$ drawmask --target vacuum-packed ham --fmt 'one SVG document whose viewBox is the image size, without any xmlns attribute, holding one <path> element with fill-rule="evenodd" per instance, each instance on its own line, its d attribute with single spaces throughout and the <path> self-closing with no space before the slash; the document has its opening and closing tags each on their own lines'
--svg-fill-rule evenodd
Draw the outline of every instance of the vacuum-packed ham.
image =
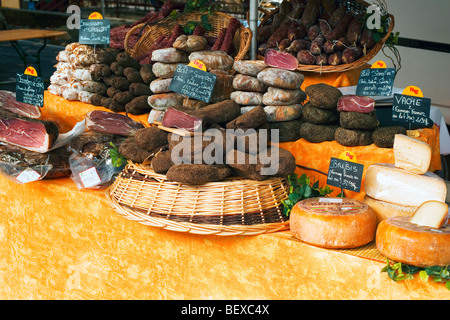
<svg viewBox="0 0 450 320">
<path fill-rule="evenodd" d="M 339 111 L 356 112 L 365 113 L 369 113 L 373 111 L 375 107 L 375 100 L 369 97 L 364 96 L 350 95 L 345 95 L 339 98 L 337 107 Z"/>
<path fill-rule="evenodd" d="M 85 117 L 86 123 L 86 128 L 93 131 L 112 134 L 124 136 L 128 136 L 132 135 L 139 129 L 143 128 L 144 125 L 131 119 L 130 117 L 116 113 L 98 110 L 94 110 L 87 113 Z"/>
<path fill-rule="evenodd" d="M 273 49 L 270 49 L 266 50 L 264 61 L 266 65 L 273 67 L 285 69 L 290 70 L 294 70 L 298 68 L 299 63 L 298 59 L 289 53 L 283 52 Z"/>
</svg>

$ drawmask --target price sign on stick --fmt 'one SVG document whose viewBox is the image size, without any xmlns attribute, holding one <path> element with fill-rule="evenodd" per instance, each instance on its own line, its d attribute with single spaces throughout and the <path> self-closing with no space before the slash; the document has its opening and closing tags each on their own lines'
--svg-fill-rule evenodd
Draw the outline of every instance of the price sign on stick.
<svg viewBox="0 0 450 320">
<path fill-rule="evenodd" d="M 327 179 L 327 184 L 329 185 L 356 192 L 360 192 L 361 185 L 364 165 L 350 161 L 331 157 Z"/>
<path fill-rule="evenodd" d="M 36 70 L 32 67 L 27 67 L 24 74 L 17 73 L 16 78 L 16 101 L 32 105 L 35 105 L 39 107 L 43 107 L 44 95 L 44 82 L 42 78 L 37 76 Z"/>
<path fill-rule="evenodd" d="M 210 73 L 197 68 L 179 64 L 177 67 L 169 87 L 169 90 L 188 96 L 194 99 L 203 101 L 209 104 L 211 97 L 211 95 L 215 85 L 216 79 L 216 75 Z"/>
<path fill-rule="evenodd" d="M 90 19 L 81 19 L 80 23 L 79 38 L 79 44 L 98 45 L 109 45 L 110 41 L 110 19 L 102 19 L 100 14 L 95 13 L 94 17 L 90 16 Z"/>
<path fill-rule="evenodd" d="M 392 109 L 392 121 L 397 122 L 407 123 L 409 128 L 414 127 L 416 128 L 421 127 L 429 127 L 432 123 L 430 116 L 431 99 L 423 97 L 423 94 L 419 87 L 409 86 L 403 92 L 403 94 L 394 94 L 394 97 Z"/>
<path fill-rule="evenodd" d="M 369 96 L 391 96 L 396 73 L 395 68 L 372 68 L 370 69 L 365 69 L 361 72 L 360 77 L 358 81 L 356 91 L 356 95 Z"/>
</svg>

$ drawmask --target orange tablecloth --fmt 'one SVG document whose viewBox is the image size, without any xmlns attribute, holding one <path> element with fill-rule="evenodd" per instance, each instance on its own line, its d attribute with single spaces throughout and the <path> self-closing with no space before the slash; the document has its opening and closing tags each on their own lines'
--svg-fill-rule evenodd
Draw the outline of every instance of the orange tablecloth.
<svg viewBox="0 0 450 320">
<path fill-rule="evenodd" d="M 403 299 L 450 299 L 450 292 L 444 284 L 425 281 L 416 276 L 413 280 L 394 282 L 381 272 L 386 262 L 371 245 L 360 250 L 329 250 L 315 247 L 293 239 L 289 231 L 253 236 L 207 236 L 175 232 L 147 226 L 124 218 L 108 206 L 103 190 L 78 190 L 70 179 L 39 181 L 21 185 L 0 177 L 0 273 L 0 299 L 231 299 Z"/>
</svg>

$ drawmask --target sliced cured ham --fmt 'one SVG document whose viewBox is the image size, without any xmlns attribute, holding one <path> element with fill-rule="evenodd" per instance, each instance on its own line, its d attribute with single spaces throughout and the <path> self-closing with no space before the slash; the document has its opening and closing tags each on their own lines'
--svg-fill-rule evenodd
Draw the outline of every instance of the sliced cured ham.
<svg viewBox="0 0 450 320">
<path fill-rule="evenodd" d="M 133 135 L 138 130 L 145 127 L 140 123 L 135 121 L 131 118 L 127 116 L 121 114 L 110 112 L 98 110 L 94 110 L 87 113 L 85 117 L 86 123 L 86 129 L 98 132 L 120 135 L 123 136 L 129 136 Z"/>
<path fill-rule="evenodd" d="M 340 97 L 338 101 L 338 111 L 356 112 L 365 113 L 370 113 L 374 110 L 375 106 L 375 100 L 369 97 L 364 96 L 350 95 L 345 95 Z"/>
<path fill-rule="evenodd" d="M 270 49 L 266 50 L 264 62 L 268 66 L 284 69 L 290 70 L 294 70 L 298 68 L 299 63 L 298 59 L 292 55 L 288 53 L 279 51 L 274 49 Z"/>
<path fill-rule="evenodd" d="M 30 118 L 18 117 L 0 116 L 0 141 L 12 144 L 23 148 L 32 151 L 43 153 L 48 152 L 58 137 L 59 133 L 59 129 L 55 123 L 50 121 L 42 121 Z"/>
<path fill-rule="evenodd" d="M 7 91 L 0 91 L 0 107 L 7 110 L 19 115 L 35 119 L 40 118 L 41 114 L 39 107 L 32 105 L 23 103 L 17 101 L 14 93 Z"/>
<path fill-rule="evenodd" d="M 166 127 L 173 127 L 183 129 L 190 131 L 196 131 L 202 124 L 202 119 L 188 114 L 179 110 L 172 108 L 168 108 L 165 112 L 164 117 L 162 121 L 162 125 Z"/>
</svg>

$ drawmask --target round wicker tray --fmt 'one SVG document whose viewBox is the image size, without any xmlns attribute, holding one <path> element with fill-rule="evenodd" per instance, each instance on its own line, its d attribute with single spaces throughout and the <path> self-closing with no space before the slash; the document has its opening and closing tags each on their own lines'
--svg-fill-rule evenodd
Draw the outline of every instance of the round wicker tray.
<svg viewBox="0 0 450 320">
<path fill-rule="evenodd" d="M 124 41 L 124 47 L 126 52 L 135 58 L 145 54 L 156 39 L 162 34 L 171 34 L 173 26 L 177 24 L 182 25 L 189 21 L 200 21 L 201 17 L 201 13 L 188 13 L 176 19 L 169 17 L 162 20 L 159 23 L 151 25 L 139 24 L 129 30 Z M 241 24 L 233 39 L 233 45 L 236 51 L 231 55 L 237 60 L 243 60 L 246 56 L 251 45 L 252 33 L 250 29 L 245 27 Z M 222 28 L 227 27 L 232 16 L 226 14 L 222 12 L 214 12 L 209 18 L 208 22 L 212 24 L 212 30 L 207 30 L 205 34 L 209 36 L 217 36 Z M 129 40 L 131 35 L 142 28 L 142 34 L 132 49 L 129 45 Z"/>
<path fill-rule="evenodd" d="M 198 186 L 166 181 L 166 175 L 157 174 L 149 166 L 129 162 L 113 183 L 106 191 L 107 201 L 117 212 L 126 218 L 146 225 L 180 232 L 228 236 L 235 235 L 252 235 L 275 232 L 289 229 L 288 219 L 283 213 L 282 200 L 287 198 L 287 181 L 283 178 L 274 178 L 261 181 L 257 181 L 238 178 L 232 178 L 219 182 L 213 182 Z"/>
<path fill-rule="evenodd" d="M 319 65 L 309 65 L 299 64 L 297 70 L 305 72 L 322 73 L 343 72 L 351 70 L 357 69 L 366 65 L 369 61 L 373 59 L 383 47 L 390 36 L 393 30 L 395 23 L 394 16 L 388 13 L 389 21 L 389 28 L 385 36 L 378 41 L 366 54 L 357 60 L 351 63 L 334 66 L 327 65 L 323 66 Z M 369 6 L 367 2 L 360 0 L 346 0 L 341 2 L 346 5 L 348 9 L 354 11 L 352 12 L 358 13 Z M 277 8 L 264 17 L 261 22 L 261 25 L 263 25 L 270 22 L 273 16 L 278 12 L 278 8 Z M 258 60 L 264 60 L 263 56 L 258 55 Z"/>
</svg>

